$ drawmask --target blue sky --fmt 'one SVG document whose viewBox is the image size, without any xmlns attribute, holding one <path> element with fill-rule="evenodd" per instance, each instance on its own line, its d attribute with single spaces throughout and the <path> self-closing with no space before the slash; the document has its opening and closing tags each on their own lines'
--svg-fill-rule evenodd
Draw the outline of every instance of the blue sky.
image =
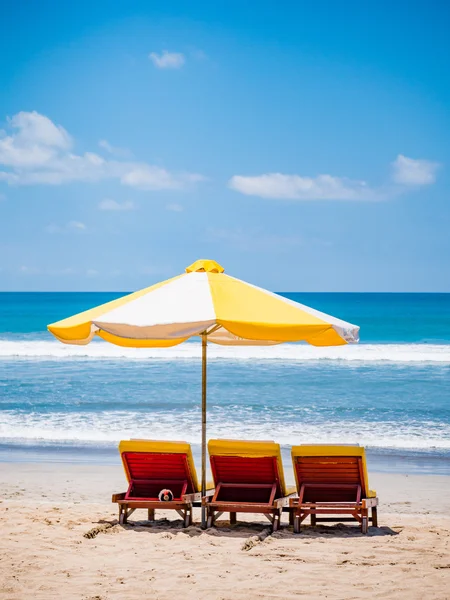
<svg viewBox="0 0 450 600">
<path fill-rule="evenodd" d="M 230 274 L 279 291 L 450 291 L 450 217 L 449 188 L 450 136 L 449 5 L 444 2 L 279 2 L 241 3 L 104 1 L 68 3 L 3 1 L 0 12 L 0 290 L 134 290 L 179 272 L 200 256 L 218 260 Z"/>
</svg>

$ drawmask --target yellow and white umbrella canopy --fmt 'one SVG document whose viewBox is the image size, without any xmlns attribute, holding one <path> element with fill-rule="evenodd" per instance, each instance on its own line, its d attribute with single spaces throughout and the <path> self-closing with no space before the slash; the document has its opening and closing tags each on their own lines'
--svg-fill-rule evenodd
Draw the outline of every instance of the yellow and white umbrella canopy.
<svg viewBox="0 0 450 600">
<path fill-rule="evenodd" d="M 97 336 L 117 345 L 132 347 L 167 347 L 179 344 L 194 336 L 201 336 L 202 342 L 202 495 L 206 493 L 206 363 L 207 341 L 225 345 L 265 345 L 304 341 L 316 346 L 333 346 L 359 342 L 359 327 L 335 318 L 293 301 L 225 274 L 223 268 L 213 260 L 199 260 L 186 268 L 186 273 L 47 326 L 49 330 L 62 343 L 83 345 L 87 344 Z M 206 512 L 202 506 L 202 526 L 206 524 Z"/>
<path fill-rule="evenodd" d="M 135 347 L 165 347 L 177 345 L 191 337 L 206 334 L 209 342 L 226 345 L 260 345 L 304 341 L 316 346 L 331 346 L 359 342 L 359 327 L 335 318 L 293 301 L 225 274 L 223 268 L 213 260 L 199 260 L 187 268 L 183 274 L 48 326 L 51 333 L 63 343 L 85 345 L 97 336 L 117 345 Z"/>
</svg>

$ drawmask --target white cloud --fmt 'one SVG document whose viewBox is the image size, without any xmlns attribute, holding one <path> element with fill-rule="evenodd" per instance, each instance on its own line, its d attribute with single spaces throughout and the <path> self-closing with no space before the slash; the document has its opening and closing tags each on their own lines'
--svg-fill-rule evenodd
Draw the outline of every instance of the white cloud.
<svg viewBox="0 0 450 600">
<path fill-rule="evenodd" d="M 114 156 L 125 158 L 131 157 L 132 153 L 127 148 L 117 147 L 112 145 L 106 140 L 100 140 L 98 144 L 101 148 L 105 150 L 110 154 Z"/>
<path fill-rule="evenodd" d="M 98 208 L 104 211 L 130 211 L 135 209 L 135 204 L 131 201 L 125 201 L 121 203 L 116 201 L 112 199 L 104 199 L 99 203 Z"/>
<path fill-rule="evenodd" d="M 178 69 L 182 67 L 185 63 L 185 56 L 181 53 L 174 52 L 170 52 L 164 49 L 160 54 L 153 52 L 149 54 L 149 58 L 157 68 L 164 69 Z"/>
<path fill-rule="evenodd" d="M 313 200 L 349 200 L 364 201 L 385 200 L 396 196 L 405 192 L 413 186 L 431 184 L 435 182 L 438 164 L 425 160 L 416 160 L 399 155 L 393 165 L 393 183 L 387 183 L 379 187 L 372 187 L 365 181 L 351 179 L 324 174 L 315 177 L 276 173 L 271 173 L 254 176 L 247 176 L 235 175 L 228 182 L 229 187 L 243 194 L 267 198 L 300 200 L 304 201 Z"/>
<path fill-rule="evenodd" d="M 122 183 L 137 188 L 147 190 L 181 189 L 188 184 L 192 184 L 204 180 L 203 176 L 196 174 L 186 173 L 182 173 L 175 177 L 169 172 L 162 168 L 141 163 L 136 165 L 121 177 Z"/>
<path fill-rule="evenodd" d="M 12 167 L 38 167 L 45 163 L 59 151 L 71 149 L 72 141 L 68 133 L 61 126 L 57 126 L 48 118 L 35 112 L 20 112 L 7 120 L 11 129 L 16 130 L 14 134 L 8 136 L 4 131 L 0 132 L 0 163 Z"/>
<path fill-rule="evenodd" d="M 244 194 L 257 196 L 265 198 L 307 200 L 342 200 L 375 199 L 377 194 L 363 181 L 359 181 L 327 175 L 320 175 L 314 178 L 295 175 L 287 175 L 279 173 L 270 173 L 258 176 L 233 176 L 229 182 L 231 188 Z"/>
<path fill-rule="evenodd" d="M 87 231 L 87 226 L 83 222 L 77 221 L 71 221 L 64 225 L 60 225 L 53 223 L 49 224 L 45 229 L 47 233 L 54 234 L 72 232 L 83 232 Z"/>
<path fill-rule="evenodd" d="M 141 189 L 150 190 L 170 189 L 177 188 L 181 183 L 175 180 L 174 180 L 169 172 L 164 169 L 159 167 L 142 164 L 143 165 L 137 165 L 122 177 L 121 181 L 129 186 L 136 187 Z"/>
<path fill-rule="evenodd" d="M 175 203 L 171 203 L 173 204 L 168 204 L 166 207 L 167 210 L 175 212 L 182 212 L 184 209 L 182 205 Z"/>
<path fill-rule="evenodd" d="M 8 120 L 9 127 L 17 132 L 8 136 L 4 131 L 0 132 L 0 164 L 17 169 L 38 168 L 55 158 L 60 151 L 68 151 L 72 144 L 69 134 L 61 127 L 56 125 L 48 118 L 34 111 L 32 112 L 20 112 Z"/>
<path fill-rule="evenodd" d="M 70 221 L 68 224 L 68 228 L 75 231 L 85 231 L 87 228 L 85 224 L 81 222 L 77 221 Z"/>
<path fill-rule="evenodd" d="M 419 185 L 426 185 L 434 183 L 436 179 L 436 174 L 439 167 L 439 163 L 434 162 L 422 159 L 415 159 L 409 158 L 403 155 L 399 154 L 396 159 L 392 164 L 393 170 L 393 179 L 396 183 L 401 184 L 414 186 Z"/>
<path fill-rule="evenodd" d="M 8 169 L 0 172 L 0 180 L 6 181 L 10 185 L 21 185 L 42 184 L 57 185 L 76 181 L 93 182 L 108 179 L 116 179 L 124 185 L 148 190 L 183 189 L 203 179 L 200 175 L 189 173 L 173 173 L 161 167 L 144 163 L 106 159 L 91 151 L 80 155 L 71 152 L 72 140 L 68 133 L 60 126 L 55 125 L 50 119 L 36 112 L 28 113 L 21 112 L 8 121 L 13 132 L 9 135 L 0 134 L 0 164 Z"/>
</svg>

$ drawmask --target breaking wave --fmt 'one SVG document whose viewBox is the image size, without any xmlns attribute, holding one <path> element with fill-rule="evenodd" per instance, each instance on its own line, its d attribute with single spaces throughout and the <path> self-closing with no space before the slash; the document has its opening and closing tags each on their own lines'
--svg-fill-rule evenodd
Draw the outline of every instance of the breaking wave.
<svg viewBox="0 0 450 600">
<path fill-rule="evenodd" d="M 309 422 L 293 420 L 287 425 L 285 420 L 266 420 L 253 413 L 251 420 L 247 413 L 234 410 L 220 411 L 220 415 L 213 410 L 209 413 L 208 437 L 223 437 L 225 430 L 228 438 L 243 439 L 274 439 L 279 443 L 288 445 L 302 443 L 357 443 L 371 447 L 416 450 L 450 450 L 450 425 L 446 423 L 427 422 L 423 423 L 406 419 L 403 424 L 396 421 L 370 421 L 359 419 L 343 422 Z M 5 442 L 33 441 L 39 443 L 53 442 L 62 443 L 91 443 L 113 445 L 121 439 L 135 438 L 168 439 L 183 439 L 194 444 L 200 441 L 200 411 L 183 411 L 182 418 L 174 419 L 174 412 L 138 413 L 123 411 L 106 411 L 99 413 L 56 413 L 48 414 L 30 413 L 26 414 L 13 411 L 0 412 L 0 438 Z"/>
<path fill-rule="evenodd" d="M 266 347 L 227 347 L 210 344 L 208 348 L 208 360 L 290 361 L 295 362 L 318 361 L 330 361 L 379 363 L 437 363 L 450 365 L 450 345 L 438 344 L 364 344 L 335 347 L 318 348 L 303 344 L 284 344 Z M 113 360 L 125 359 L 148 361 L 199 360 L 201 353 L 200 343 L 196 342 L 182 344 L 171 348 L 138 349 L 118 347 L 104 342 L 94 342 L 87 346 L 76 346 L 64 345 L 56 341 L 0 340 L 0 359 L 49 360 Z"/>
</svg>

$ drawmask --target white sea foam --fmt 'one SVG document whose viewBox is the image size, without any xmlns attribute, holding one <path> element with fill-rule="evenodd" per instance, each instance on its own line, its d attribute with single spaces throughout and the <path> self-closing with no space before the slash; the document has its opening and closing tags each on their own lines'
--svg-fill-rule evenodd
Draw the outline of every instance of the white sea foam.
<svg viewBox="0 0 450 600">
<path fill-rule="evenodd" d="M 432 450 L 450 451 L 450 425 L 444 423 L 407 421 L 367 421 L 360 419 L 341 422 L 334 421 L 311 423 L 291 420 L 288 424 L 283 420 L 275 421 L 262 419 L 255 415 L 251 418 L 236 415 L 235 411 L 211 412 L 208 418 L 208 437 L 223 437 L 239 439 L 273 439 L 282 444 L 289 445 L 301 443 L 358 443 L 365 446 L 411 450 Z M 5 411 L 0 413 L 0 437 L 3 442 L 25 441 L 37 443 L 53 442 L 83 444 L 87 443 L 106 444 L 115 443 L 122 439 L 136 438 L 159 439 L 182 439 L 192 443 L 200 443 L 200 411 L 186 411 L 176 419 L 173 412 L 150 413 L 139 413 L 120 411 L 104 411 L 100 413 L 58 413 L 46 414 Z"/>
<path fill-rule="evenodd" d="M 320 348 L 304 344 L 284 344 L 266 347 L 249 346 L 243 347 L 228 347 L 212 344 L 208 346 L 208 360 L 270 360 L 302 362 L 308 361 L 380 362 L 403 363 L 431 363 L 450 364 L 450 345 L 428 344 L 365 344 Z M 156 360 L 169 361 L 177 359 L 198 360 L 201 355 L 201 348 L 198 342 L 181 344 L 172 348 L 155 348 L 145 349 L 123 348 L 102 342 L 94 342 L 87 346 L 77 346 L 65 345 L 56 341 L 0 340 L 0 359 L 59 360 L 84 359 L 105 360 L 113 360 L 125 358 L 136 360 Z"/>
</svg>

